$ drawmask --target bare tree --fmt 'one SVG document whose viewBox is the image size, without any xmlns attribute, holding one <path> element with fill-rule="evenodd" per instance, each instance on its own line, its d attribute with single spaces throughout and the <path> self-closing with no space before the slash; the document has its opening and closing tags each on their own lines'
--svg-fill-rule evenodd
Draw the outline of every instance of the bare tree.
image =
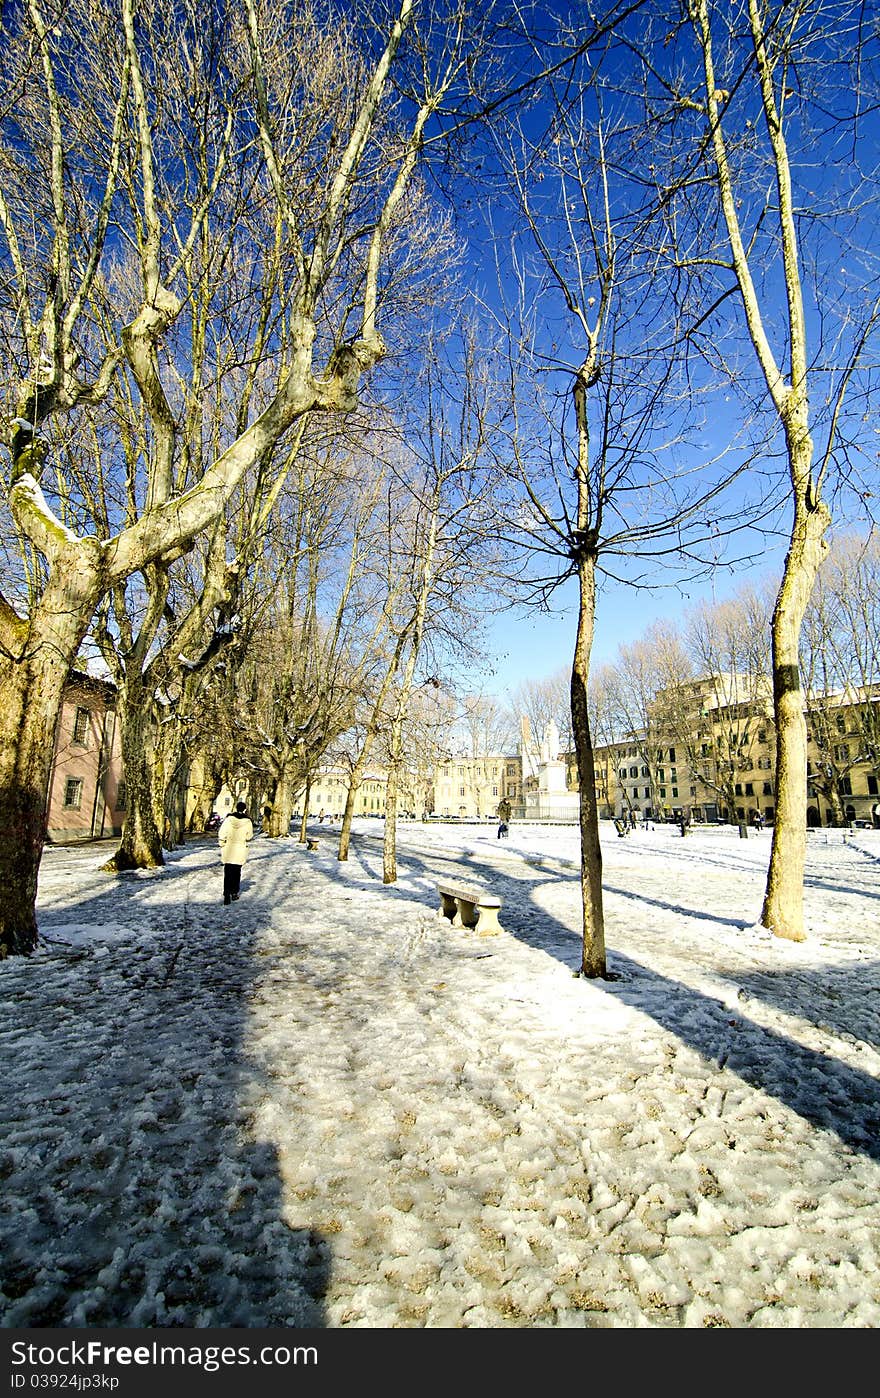
<svg viewBox="0 0 880 1398">
<path fill-rule="evenodd" d="M 508 701 L 512 711 L 519 719 L 525 718 L 528 722 L 528 728 L 534 741 L 540 741 L 541 736 L 551 721 L 555 723 L 560 735 L 561 750 L 569 754 L 573 748 L 570 695 L 570 673 L 563 668 L 544 678 L 530 678 L 522 682 L 508 694 Z"/>
<path fill-rule="evenodd" d="M 709 460 L 694 462 L 685 451 L 689 385 L 682 376 L 678 327 L 662 313 L 656 281 L 656 258 L 645 239 L 645 217 L 622 170 L 633 168 L 633 134 L 623 122 L 606 116 L 600 88 L 571 68 L 564 87 L 548 81 L 548 128 L 536 134 L 533 121 L 510 128 L 498 151 L 513 193 L 522 239 L 510 262 L 520 286 L 519 310 L 510 314 L 512 382 L 518 420 L 511 448 L 521 500 L 510 507 L 514 536 L 550 566 L 531 570 L 532 599 L 539 601 L 572 576 L 578 583 L 578 622 L 570 682 L 572 724 L 580 797 L 583 975 L 606 975 L 602 874 L 589 699 L 589 675 L 598 585 L 604 575 L 625 576 L 636 584 L 655 578 L 665 559 L 702 569 L 708 563 L 699 545 L 720 522 L 718 499 L 729 475 Z"/>
<path fill-rule="evenodd" d="M 38 0 L 4 13 L 0 220 L 4 274 L 13 285 L 3 310 L 4 353 L 14 371 L 8 439 L 12 458 L 8 496 L 14 521 L 43 563 L 26 613 L 0 600 L 0 830 L 0 941 L 7 952 L 28 952 L 37 940 L 34 906 L 54 731 L 66 674 L 101 596 L 140 570 L 168 567 L 218 517 L 243 477 L 307 413 L 351 410 L 362 378 L 386 353 L 379 327 L 383 269 L 393 229 L 407 216 L 407 193 L 430 121 L 462 62 L 463 16 L 452 18 L 444 50 L 417 45 L 421 88 L 414 104 L 389 99 L 388 76 L 414 19 L 413 0 L 403 0 L 376 57 L 368 57 L 373 36 L 332 21 L 324 31 L 306 0 L 279 15 L 249 0 L 242 10 L 155 9 L 126 0 L 69 4 L 49 22 Z M 206 237 L 215 275 L 223 275 L 223 254 L 211 240 L 222 227 L 227 242 L 251 238 L 250 208 L 260 210 L 260 277 L 273 284 L 270 303 L 279 330 L 277 355 L 263 364 L 260 393 L 247 419 L 181 494 L 174 488 L 181 427 L 164 367 L 165 344 L 175 331 Z M 102 401 L 121 366 L 134 384 L 149 426 L 149 455 L 128 462 L 129 481 L 107 535 L 81 535 L 62 521 L 50 487 L 64 472 L 64 435 L 86 408 Z M 140 285 L 133 309 L 113 304 L 113 227 L 136 251 Z M 108 350 L 93 328 L 124 322 Z"/>
<path fill-rule="evenodd" d="M 876 104 L 876 76 L 869 47 L 873 41 L 857 13 L 809 0 L 794 5 L 753 0 L 735 8 L 705 0 L 684 0 L 678 24 L 658 12 L 642 68 L 650 121 L 667 142 L 651 171 L 665 212 L 665 249 L 679 274 L 679 303 L 704 306 L 694 328 L 704 334 L 709 360 L 748 394 L 750 410 L 759 409 L 779 441 L 791 512 L 789 546 L 771 623 L 776 746 L 776 812 L 762 923 L 780 937 L 802 941 L 807 742 L 798 654 L 802 620 L 825 550 L 831 508 L 823 496 L 831 470 L 846 460 L 845 404 L 866 346 L 877 327 L 876 261 L 866 248 L 867 204 L 876 199 L 876 149 L 862 115 Z M 735 346 L 742 334 L 760 381 L 755 384 Z M 848 188 L 853 173 L 866 180 L 858 194 Z M 717 212 L 721 238 L 715 241 Z"/>
<path fill-rule="evenodd" d="M 867 536 L 851 534 L 835 538 L 820 575 L 821 584 L 834 618 L 830 640 L 834 651 L 834 672 L 844 684 L 844 696 L 850 700 L 849 717 L 856 725 L 861 758 L 872 764 L 874 781 L 880 785 L 880 542 L 873 529 Z"/>
<path fill-rule="evenodd" d="M 738 787 L 741 793 L 745 773 L 770 769 L 769 756 L 761 750 L 772 732 L 772 687 L 770 677 L 770 607 L 756 590 L 747 586 L 726 601 L 698 606 L 687 615 L 685 640 L 695 669 L 696 685 L 691 686 L 692 702 L 688 721 L 676 724 L 672 731 L 687 760 L 691 779 L 717 795 L 722 816 L 731 821 L 736 820 Z"/>
<path fill-rule="evenodd" d="M 824 797 L 830 810 L 831 824 L 840 827 L 848 821 L 844 799 L 850 794 L 852 769 L 866 762 L 872 765 L 875 787 L 878 780 L 880 675 L 878 669 L 880 574 L 876 536 L 866 538 L 849 534 L 833 539 L 805 614 L 801 643 L 801 669 L 804 677 L 808 730 L 814 752 L 808 763 L 808 797 Z"/>
<path fill-rule="evenodd" d="M 668 763 L 679 760 L 670 756 L 669 745 L 676 742 L 677 734 L 688 730 L 693 718 L 694 693 L 689 687 L 693 672 L 678 632 L 670 625 L 654 624 L 641 639 L 618 648 L 616 660 L 603 669 L 603 682 L 618 741 L 630 750 L 630 758 L 621 753 L 619 775 L 624 804 L 631 817 L 636 813 L 632 791 L 642 791 L 639 813 L 662 819 L 666 810 L 660 792 L 665 783 L 662 775 Z"/>
</svg>

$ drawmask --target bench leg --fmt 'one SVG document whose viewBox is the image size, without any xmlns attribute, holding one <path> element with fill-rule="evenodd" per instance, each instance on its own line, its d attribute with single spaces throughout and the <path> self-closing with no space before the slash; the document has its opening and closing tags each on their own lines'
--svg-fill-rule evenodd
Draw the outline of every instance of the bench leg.
<svg viewBox="0 0 880 1398">
<path fill-rule="evenodd" d="M 476 926 L 477 920 L 477 915 L 474 903 L 468 900 L 461 898 L 456 899 L 457 907 L 457 911 L 456 916 L 453 921 L 454 926 L 472 929 Z"/>
<path fill-rule="evenodd" d="M 440 893 L 441 905 L 438 911 L 438 916 L 443 916 L 452 922 L 456 918 L 457 912 L 457 904 L 455 899 L 446 894 Z"/>
<path fill-rule="evenodd" d="M 481 936 L 490 936 L 499 934 L 504 931 L 498 920 L 498 910 L 493 907 L 478 907 L 477 933 Z"/>
</svg>

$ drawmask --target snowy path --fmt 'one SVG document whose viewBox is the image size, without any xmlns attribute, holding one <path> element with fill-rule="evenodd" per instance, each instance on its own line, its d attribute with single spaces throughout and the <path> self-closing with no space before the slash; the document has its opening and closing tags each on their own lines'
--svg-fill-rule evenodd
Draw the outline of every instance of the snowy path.
<svg viewBox="0 0 880 1398">
<path fill-rule="evenodd" d="M 503 845 L 481 830 L 404 826 L 399 885 L 382 888 L 379 822 L 365 822 L 347 865 L 338 865 L 329 842 L 314 856 L 293 841 L 256 840 L 238 905 L 222 908 L 216 848 L 202 844 L 174 854 L 165 870 L 113 882 L 98 872 L 95 849 L 49 849 L 41 878 L 41 928 L 48 942 L 33 961 L 0 965 L 4 1078 L 0 1168 L 4 1197 L 1 1317 L 3 1326 L 666 1326 L 877 1327 L 880 1308 L 880 837 L 811 839 L 807 902 L 810 941 L 793 947 L 755 929 L 769 842 L 714 831 L 682 839 L 663 829 L 604 844 L 611 982 L 589 983 L 571 975 L 579 960 L 576 854 L 569 831 L 515 829 Z M 482 940 L 435 918 L 434 873 L 463 864 L 502 893 L 505 936 Z"/>
</svg>

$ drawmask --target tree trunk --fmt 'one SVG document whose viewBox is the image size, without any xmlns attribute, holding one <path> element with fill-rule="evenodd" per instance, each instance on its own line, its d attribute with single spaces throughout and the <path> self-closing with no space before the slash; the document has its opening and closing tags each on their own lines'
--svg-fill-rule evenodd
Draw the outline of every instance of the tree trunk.
<svg viewBox="0 0 880 1398">
<path fill-rule="evenodd" d="M 0 799 L 0 958 L 33 952 L 38 937 L 35 907 L 39 867 L 46 836 L 47 800 L 54 761 L 57 724 L 68 674 L 86 631 L 99 595 L 93 572 L 76 552 L 54 568 L 30 626 L 23 626 L 13 645 L 21 659 L 10 658 L 10 646 L 0 647 Z"/>
<path fill-rule="evenodd" d="M 299 843 L 305 843 L 307 838 L 307 826 L 312 782 L 310 773 L 306 779 L 302 817 L 300 822 Z"/>
<path fill-rule="evenodd" d="M 587 699 L 590 659 L 595 617 L 595 554 L 585 554 L 577 560 L 580 595 L 577 634 L 571 674 L 571 709 L 579 788 L 579 813 L 581 844 L 581 881 L 583 917 L 582 975 L 592 978 L 605 977 L 607 973 L 602 892 L 602 864 L 596 795 L 594 757 Z"/>
<path fill-rule="evenodd" d="M 154 745 L 151 766 L 151 781 L 154 821 L 160 833 L 162 846 L 169 850 L 185 842 L 185 823 L 189 768 L 184 752 L 182 725 L 172 716 L 168 721 L 153 727 Z"/>
<path fill-rule="evenodd" d="M 186 843 L 186 814 L 187 794 L 189 783 L 189 766 L 184 756 L 179 756 L 165 793 L 164 810 L 165 814 L 164 843 L 166 848 L 173 849 Z"/>
<path fill-rule="evenodd" d="M 293 815 L 293 806 L 295 794 L 295 785 L 293 772 L 289 766 L 284 765 L 276 780 L 268 826 L 268 832 L 273 838 L 289 836 Z"/>
<path fill-rule="evenodd" d="M 151 704 L 138 675 L 127 685 L 119 710 L 123 767 L 127 794 L 126 817 L 119 848 L 103 867 L 107 873 L 159 867 L 164 864 L 161 836 L 155 813 L 154 775 L 151 758 L 154 737 Z"/>
<path fill-rule="evenodd" d="M 396 846 L 396 832 L 399 788 L 400 762 L 399 754 L 392 753 L 386 784 L 385 823 L 383 846 L 383 884 L 394 884 L 397 879 Z"/>
<path fill-rule="evenodd" d="M 825 789 L 824 794 L 830 808 L 829 813 L 830 817 L 829 824 L 834 828 L 842 828 L 846 823 L 843 801 L 835 783 L 830 780 Z"/>
<path fill-rule="evenodd" d="M 0 958 L 10 954 L 31 954 L 38 940 L 35 907 L 39 866 L 46 835 L 46 802 L 54 755 L 56 727 L 67 669 L 63 661 L 44 649 L 24 663 L 3 666 L 3 704 L 0 713 L 0 823 L 7 837 L 0 844 Z"/>
<path fill-rule="evenodd" d="M 341 828 L 337 859 L 341 862 L 347 861 L 350 848 L 351 827 L 352 823 L 356 798 L 361 783 L 361 779 L 368 749 L 365 748 L 361 755 L 363 762 L 359 759 L 351 774 Z M 368 746 L 372 747 L 372 737 L 370 737 Z"/>
<path fill-rule="evenodd" d="M 803 928 L 803 882 L 806 848 L 807 768 L 806 723 L 800 679 L 799 646 L 802 621 L 821 561 L 827 549 L 823 536 L 830 521 L 829 511 L 821 501 L 810 507 L 797 500 L 791 542 L 772 620 L 772 649 L 775 723 L 776 727 L 776 804 L 770 861 L 760 922 L 777 936 L 794 941 L 806 940 Z"/>
</svg>

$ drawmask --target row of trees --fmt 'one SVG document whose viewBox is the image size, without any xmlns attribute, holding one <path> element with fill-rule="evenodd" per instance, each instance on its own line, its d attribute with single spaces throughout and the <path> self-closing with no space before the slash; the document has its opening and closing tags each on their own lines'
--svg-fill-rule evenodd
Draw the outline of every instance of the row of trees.
<svg viewBox="0 0 880 1398">
<path fill-rule="evenodd" d="M 386 594 L 364 603 L 361 584 L 366 521 L 385 506 L 401 538 L 432 487 L 412 485 L 402 511 L 385 490 L 386 465 L 355 483 L 365 522 L 350 532 L 350 583 L 325 612 L 320 571 L 333 514 L 343 416 L 356 410 L 362 378 L 389 356 L 385 336 L 408 327 L 435 295 L 452 249 L 448 223 L 416 174 L 428 133 L 479 51 L 480 25 L 404 1 L 361 24 L 305 1 L 164 7 L 124 0 L 71 4 L 50 12 L 31 0 L 4 12 L 0 105 L 3 352 L 11 534 L 0 611 L 0 942 L 6 951 L 29 951 L 36 940 L 34 906 L 52 742 L 64 680 L 96 615 L 98 644 L 118 686 L 131 814 L 115 867 L 161 859 L 158 813 L 178 769 L 183 725 L 201 698 L 201 679 L 236 632 L 244 597 L 286 549 L 285 571 L 253 606 L 275 608 L 271 643 L 283 657 L 271 711 L 283 732 L 270 734 L 280 822 L 296 764 L 291 722 L 316 750 L 331 736 L 360 667 L 383 665 L 382 633 L 398 664 L 415 631 L 420 582 L 397 572 L 399 542 L 390 542 L 383 560 Z M 377 647 L 351 651 L 350 618 L 371 610 Z M 393 424 L 393 377 L 375 411 Z M 165 702 L 170 722 L 156 723 L 156 705 Z M 354 485 L 363 451 L 349 465 Z"/>
<path fill-rule="evenodd" d="M 763 921 L 778 935 L 801 938 L 806 744 L 798 646 L 830 519 L 828 486 L 867 510 L 863 422 L 877 312 L 871 227 L 876 156 L 864 118 L 875 107 L 877 34 L 838 0 L 610 4 L 599 12 L 402 0 L 353 19 L 347 7 L 237 0 L 211 8 L 74 0 L 56 13 L 30 0 L 5 10 L 0 75 L 0 257 L 8 516 L 0 621 L 0 942 L 9 951 L 30 950 L 52 738 L 64 679 L 90 629 L 119 687 L 132 815 L 114 866 L 156 861 L 192 727 L 207 712 L 271 778 L 273 828 L 284 830 L 293 791 L 341 733 L 351 730 L 353 791 L 381 733 L 395 782 L 422 682 L 468 642 L 468 606 L 506 554 L 508 574 L 537 605 L 571 578 L 580 598 L 569 702 L 581 795 L 584 973 L 606 972 L 590 694 L 590 651 L 603 576 L 651 588 L 664 565 L 680 578 L 754 551 L 754 528 L 787 532 L 788 550 L 770 626 L 777 754 L 777 812 Z M 483 303 L 480 332 L 465 333 L 464 296 Z M 395 877 L 393 832 L 386 849 L 385 878 Z M 475 250 L 491 245 L 497 274 Z"/>
</svg>

